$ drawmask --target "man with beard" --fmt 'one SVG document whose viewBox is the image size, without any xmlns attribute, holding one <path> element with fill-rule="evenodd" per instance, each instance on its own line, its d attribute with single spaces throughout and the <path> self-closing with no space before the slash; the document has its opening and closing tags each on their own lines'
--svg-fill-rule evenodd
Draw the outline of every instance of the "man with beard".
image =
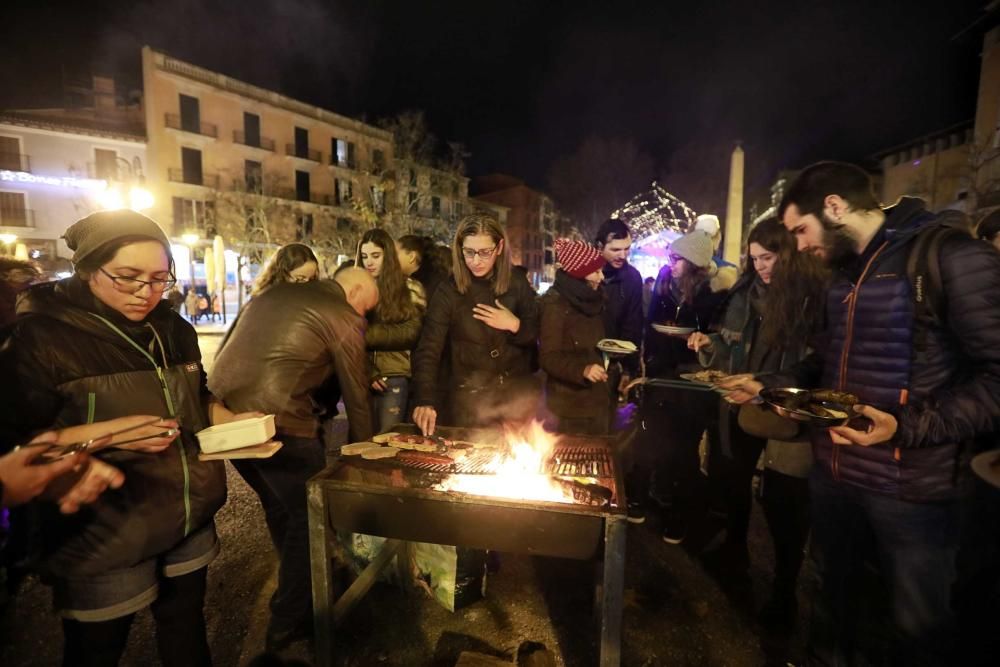
<svg viewBox="0 0 1000 667">
<path fill-rule="evenodd" d="M 956 214 L 931 214 L 918 199 L 904 197 L 891 208 L 879 208 L 868 173 L 850 164 L 824 162 L 807 167 L 790 187 L 779 208 L 780 219 L 797 240 L 799 251 L 816 253 L 835 271 L 827 302 L 827 332 L 814 353 L 788 375 L 735 378 L 724 384 L 730 401 L 743 402 L 766 386 L 824 387 L 849 392 L 860 398 L 850 425 L 811 432 L 816 463 L 811 476 L 813 550 L 820 567 L 822 586 L 815 605 L 809 643 L 810 657 L 824 664 L 848 664 L 855 661 L 859 601 L 857 576 L 865 559 L 876 563 L 887 584 L 893 624 L 893 659 L 901 664 L 947 664 L 956 658 L 952 587 L 956 580 L 960 503 L 968 482 L 968 457 L 977 439 L 1000 428 L 1000 254 L 962 233 L 943 237 L 938 256 L 944 307 L 937 318 L 919 309 L 930 281 L 909 275 L 910 254 L 922 235 L 938 233 Z"/>
</svg>

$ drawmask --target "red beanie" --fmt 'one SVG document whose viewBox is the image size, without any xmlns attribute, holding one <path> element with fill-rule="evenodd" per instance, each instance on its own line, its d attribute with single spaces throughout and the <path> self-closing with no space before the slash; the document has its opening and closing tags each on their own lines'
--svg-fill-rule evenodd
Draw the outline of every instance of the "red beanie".
<svg viewBox="0 0 1000 667">
<path fill-rule="evenodd" d="M 597 249 L 583 242 L 560 238 L 555 241 L 554 247 L 557 260 L 565 272 L 575 278 L 582 279 L 604 267 L 606 261 Z"/>
</svg>

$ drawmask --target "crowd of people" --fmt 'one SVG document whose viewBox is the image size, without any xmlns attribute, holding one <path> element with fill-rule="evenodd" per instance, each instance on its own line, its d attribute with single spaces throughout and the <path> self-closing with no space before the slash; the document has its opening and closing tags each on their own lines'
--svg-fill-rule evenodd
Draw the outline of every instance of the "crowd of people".
<svg viewBox="0 0 1000 667">
<path fill-rule="evenodd" d="M 809 630 L 809 660 L 830 665 L 870 660 L 856 626 L 860 573 L 874 567 L 886 585 L 892 658 L 902 664 L 971 663 L 995 647 L 997 527 L 996 491 L 972 476 L 969 457 L 996 444 L 1000 417 L 1000 252 L 1000 213 L 983 220 L 974 233 L 964 215 L 931 213 L 915 198 L 881 208 L 865 171 L 839 162 L 808 167 L 790 187 L 776 216 L 750 229 L 742 273 L 730 281 L 718 255 L 718 222 L 711 215 L 670 244 L 668 261 L 654 280 L 644 279 L 628 260 L 633 235 L 622 220 L 606 220 L 593 242 L 557 239 L 555 283 L 539 298 L 522 267 L 513 265 L 507 234 L 495 219 L 475 213 L 460 220 L 449 249 L 412 234 L 394 239 L 382 228 L 365 231 L 354 258 L 327 278 L 307 244 L 289 244 L 276 251 L 220 346 L 211 375 L 203 371 L 195 330 L 164 297 L 177 284 L 168 240 L 155 222 L 131 211 L 94 213 L 67 229 L 76 273 L 62 281 L 17 287 L 17 307 L 0 336 L 0 367 L 9 390 L 0 415 L 0 493 L 24 530 L 22 555 L 50 583 L 65 635 L 66 664 L 117 665 L 136 611 L 151 606 L 164 665 L 210 665 L 203 610 L 207 567 L 219 550 L 212 519 L 227 496 L 222 463 L 198 460 L 197 430 L 249 416 L 273 414 L 282 448 L 269 459 L 235 460 L 233 466 L 259 497 L 279 563 L 278 585 L 271 599 L 266 648 L 275 651 L 312 632 L 305 481 L 325 467 L 324 426 L 343 404 L 352 441 L 362 441 L 409 420 L 430 436 L 440 426 L 486 426 L 541 417 L 557 432 L 614 436 L 625 445 L 629 521 L 641 525 L 656 506 L 663 542 L 683 545 L 711 508 L 725 516 L 724 537 L 701 556 L 706 567 L 730 579 L 746 579 L 756 558 L 747 541 L 755 487 L 775 546 L 771 597 L 758 612 L 763 632 L 788 636 L 798 617 L 799 575 L 807 549 L 822 579 Z M 845 426 L 815 429 L 780 417 L 760 403 L 760 392 L 770 387 L 827 388 L 857 396 L 856 416 Z M 721 371 L 715 392 L 681 378 L 704 368 Z M 597 346 L 609 337 L 640 351 L 610 360 Z M 631 428 L 620 419 L 626 399 L 638 405 Z"/>
</svg>

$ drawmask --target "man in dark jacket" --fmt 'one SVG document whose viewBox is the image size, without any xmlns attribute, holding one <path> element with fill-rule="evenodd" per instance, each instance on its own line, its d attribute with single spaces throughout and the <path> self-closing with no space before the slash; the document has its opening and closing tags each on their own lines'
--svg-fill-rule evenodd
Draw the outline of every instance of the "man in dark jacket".
<svg viewBox="0 0 1000 667">
<path fill-rule="evenodd" d="M 628 255 L 632 242 L 630 231 L 623 221 L 610 218 L 603 223 L 597 231 L 596 244 L 606 262 L 603 271 L 605 277 L 604 288 L 606 299 L 604 314 L 605 333 L 608 338 L 630 341 L 639 347 L 642 341 L 643 329 L 643 279 L 637 270 L 628 263 Z M 622 371 L 619 375 L 612 366 L 608 382 L 610 388 L 612 407 L 617 401 L 617 397 L 631 379 L 639 374 L 638 355 L 632 355 L 622 362 Z"/>
<path fill-rule="evenodd" d="M 279 441 L 284 445 L 271 459 L 233 461 L 237 470 L 260 497 L 271 536 L 280 557 L 279 584 L 270 602 L 271 616 L 266 639 L 268 650 L 276 650 L 311 632 L 311 595 L 305 482 L 325 467 L 325 453 L 318 434 L 319 423 L 312 394 L 334 375 L 343 394 L 352 439 L 365 440 L 373 436 L 369 399 L 364 314 L 376 305 L 379 294 L 373 278 L 363 269 L 349 268 L 339 272 L 336 279 L 299 284 L 287 283 L 271 286 L 247 305 L 220 349 L 208 385 L 228 405 L 275 414 Z"/>
<path fill-rule="evenodd" d="M 867 422 L 813 432 L 813 447 L 817 462 L 810 481 L 813 518 L 813 547 L 821 565 L 823 582 L 813 618 L 809 649 L 813 656 L 832 665 L 851 662 L 854 645 L 857 596 L 849 593 L 863 559 L 876 560 L 888 582 L 895 633 L 894 655 L 903 664 L 946 664 L 955 658 L 951 588 L 956 579 L 956 555 L 959 543 L 959 500 L 966 486 L 969 451 L 977 437 L 1000 428 L 1000 255 L 984 244 L 958 234 L 942 243 L 939 256 L 944 306 L 940 324 L 920 314 L 917 307 L 928 281 L 908 278 L 907 261 L 918 237 L 943 224 L 942 218 L 926 211 L 922 201 L 903 197 L 893 208 L 879 209 L 868 174 L 853 165 L 827 162 L 808 167 L 791 186 L 778 211 L 784 224 L 797 239 L 799 250 L 816 253 L 837 271 L 827 299 L 828 339 L 788 377 L 763 377 L 764 384 L 831 388 L 853 393 L 861 400 L 857 410 Z M 761 383 L 751 381 L 729 396 L 738 402 L 760 389 Z M 874 536 L 875 549 L 865 548 L 864 534 Z"/>
</svg>

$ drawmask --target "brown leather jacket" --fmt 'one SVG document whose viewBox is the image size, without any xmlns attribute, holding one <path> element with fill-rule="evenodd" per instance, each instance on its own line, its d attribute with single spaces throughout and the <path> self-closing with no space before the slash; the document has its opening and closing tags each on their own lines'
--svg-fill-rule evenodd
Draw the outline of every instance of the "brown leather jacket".
<svg viewBox="0 0 1000 667">
<path fill-rule="evenodd" d="M 287 283 L 274 285 L 256 297 L 245 307 L 221 346 L 209 377 L 209 388 L 232 409 L 238 412 L 253 410 L 276 414 L 277 432 L 300 437 L 317 437 L 322 408 L 313 400 L 313 393 L 332 376 L 336 376 L 343 398 L 353 441 L 366 440 L 372 436 L 372 420 L 368 397 L 369 376 L 364 339 L 366 322 L 349 304 L 340 285 L 330 279 L 301 284 Z"/>
</svg>

